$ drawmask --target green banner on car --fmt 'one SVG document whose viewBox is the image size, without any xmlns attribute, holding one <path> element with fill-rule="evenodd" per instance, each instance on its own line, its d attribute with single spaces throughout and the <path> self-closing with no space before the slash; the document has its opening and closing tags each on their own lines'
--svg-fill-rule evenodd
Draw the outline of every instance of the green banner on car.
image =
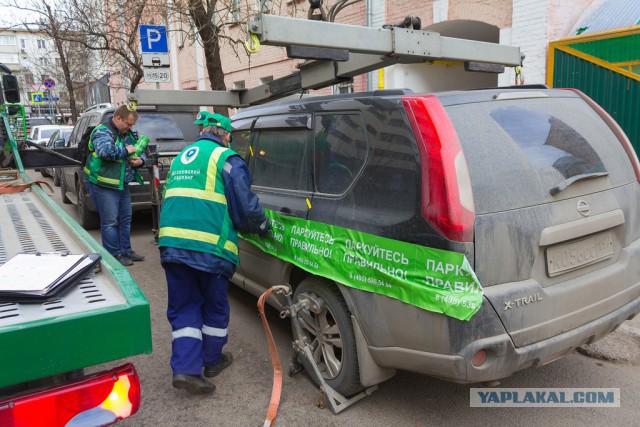
<svg viewBox="0 0 640 427">
<path fill-rule="evenodd" d="M 479 309 L 483 300 L 483 289 L 464 254 L 420 246 L 355 231 L 337 226 L 281 215 L 266 209 L 267 216 L 271 219 L 272 231 L 270 236 L 245 235 L 241 237 L 264 251 L 314 274 L 328 278 L 347 286 L 388 296 L 423 309 L 447 315 L 460 320 L 469 320 Z"/>
</svg>

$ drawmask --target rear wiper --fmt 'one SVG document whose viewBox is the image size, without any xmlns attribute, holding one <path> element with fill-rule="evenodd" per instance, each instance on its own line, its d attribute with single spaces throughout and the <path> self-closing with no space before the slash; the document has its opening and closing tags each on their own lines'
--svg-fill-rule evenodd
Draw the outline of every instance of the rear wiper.
<svg viewBox="0 0 640 427">
<path fill-rule="evenodd" d="M 572 184 L 579 181 L 589 179 L 600 177 L 608 176 L 608 172 L 595 172 L 593 173 L 588 173 L 584 174 L 576 175 L 565 180 L 559 184 L 549 189 L 549 193 L 552 195 L 555 195 L 562 191 Z"/>
</svg>

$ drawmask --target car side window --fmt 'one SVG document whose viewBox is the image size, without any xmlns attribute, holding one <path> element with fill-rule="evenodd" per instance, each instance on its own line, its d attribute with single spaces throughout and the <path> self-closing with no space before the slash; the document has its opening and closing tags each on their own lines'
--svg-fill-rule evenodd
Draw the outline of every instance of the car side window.
<svg viewBox="0 0 640 427">
<path fill-rule="evenodd" d="M 355 113 L 340 113 L 338 114 L 323 114 L 315 116 L 314 153 L 314 178 L 316 190 L 321 193 L 336 194 L 343 193 L 349 188 L 364 165 L 367 155 L 367 146 L 364 131 L 365 127 L 362 117 Z"/>
<path fill-rule="evenodd" d="M 78 144 L 83 132 L 83 128 L 86 127 L 87 119 L 88 118 L 82 117 L 84 118 L 80 118 L 74 127 L 72 134 L 70 138 L 70 146 L 75 146 Z"/>
<path fill-rule="evenodd" d="M 310 133 L 307 129 L 295 128 L 293 129 L 263 129 L 258 133 L 256 142 L 252 145 L 253 153 L 253 158 L 251 162 L 251 173 L 253 180 L 253 185 L 281 189 L 309 191 L 309 172 L 307 166 L 307 140 Z"/>
<path fill-rule="evenodd" d="M 232 140 L 230 144 L 230 148 L 231 148 L 239 154 L 245 159 L 247 159 L 247 156 L 250 139 L 251 133 L 249 130 L 242 130 L 240 131 L 234 131 Z"/>
</svg>

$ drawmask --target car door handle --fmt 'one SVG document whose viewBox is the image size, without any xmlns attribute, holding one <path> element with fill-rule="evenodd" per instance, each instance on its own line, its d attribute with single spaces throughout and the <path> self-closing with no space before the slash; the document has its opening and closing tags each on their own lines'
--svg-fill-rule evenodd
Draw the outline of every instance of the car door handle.
<svg viewBox="0 0 640 427">
<path fill-rule="evenodd" d="M 281 209 L 280 207 L 279 213 L 283 215 L 290 216 L 296 216 L 292 211 L 290 208 L 286 207 L 282 207 Z"/>
</svg>

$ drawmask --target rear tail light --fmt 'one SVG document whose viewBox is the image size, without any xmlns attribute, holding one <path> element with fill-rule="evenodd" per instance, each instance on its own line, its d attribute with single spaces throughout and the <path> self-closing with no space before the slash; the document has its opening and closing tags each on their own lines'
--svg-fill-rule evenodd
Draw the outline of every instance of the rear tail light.
<svg viewBox="0 0 640 427">
<path fill-rule="evenodd" d="M 6 427 L 21 426 L 37 426 L 42 427 L 103 425 L 109 425 L 135 414 L 140 407 L 140 386 L 138 376 L 132 364 L 127 364 L 115 369 L 88 376 L 72 382 L 11 397 L 0 401 L 0 426 Z"/>
<path fill-rule="evenodd" d="M 402 100 L 417 141 L 422 163 L 422 213 L 427 220 L 441 235 L 450 240 L 462 242 L 473 242 L 475 211 L 471 184 L 466 160 L 456 132 L 443 106 L 435 96 L 404 96 Z"/>
<path fill-rule="evenodd" d="M 636 153 L 628 137 L 619 125 L 602 107 L 589 97 L 578 89 L 570 88 L 564 88 L 564 90 L 568 90 L 577 93 L 606 123 L 621 143 L 630 160 L 634 170 L 637 180 L 640 181 L 640 163 Z"/>
</svg>

